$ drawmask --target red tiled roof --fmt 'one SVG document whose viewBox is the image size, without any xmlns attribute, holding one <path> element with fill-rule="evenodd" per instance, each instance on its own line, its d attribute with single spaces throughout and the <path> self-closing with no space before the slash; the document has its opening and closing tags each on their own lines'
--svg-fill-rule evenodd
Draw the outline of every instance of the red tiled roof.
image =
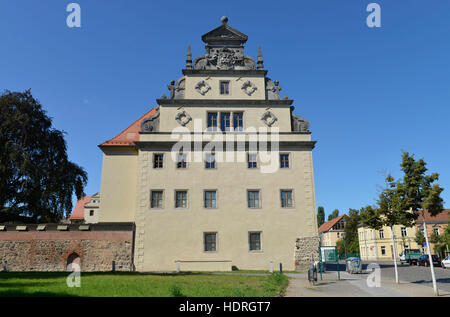
<svg viewBox="0 0 450 317">
<path fill-rule="evenodd" d="M 319 234 L 320 233 L 329 231 L 338 221 L 342 219 L 345 215 L 342 215 L 340 216 L 322 224 L 318 229 Z"/>
<path fill-rule="evenodd" d="M 145 118 L 150 116 L 156 113 L 156 108 L 153 108 L 141 117 L 127 128 L 118 135 L 111 139 L 99 145 L 100 147 L 107 146 L 133 146 L 135 141 L 139 141 L 139 132 L 141 128 L 141 121 Z"/>
<path fill-rule="evenodd" d="M 431 216 L 427 209 L 426 211 L 425 209 L 425 220 L 428 221 L 438 221 L 447 222 L 449 221 L 450 213 L 450 209 L 444 209 L 443 212 L 435 216 L 436 217 Z M 418 215 L 417 221 L 423 221 L 422 213 L 422 209 L 418 211 L 419 217 Z"/>
<path fill-rule="evenodd" d="M 79 200 L 77 202 L 71 215 L 69 219 L 72 220 L 83 220 L 84 218 L 84 207 L 86 203 L 90 202 L 91 198 L 91 196 L 87 196 L 83 197 Z"/>
</svg>

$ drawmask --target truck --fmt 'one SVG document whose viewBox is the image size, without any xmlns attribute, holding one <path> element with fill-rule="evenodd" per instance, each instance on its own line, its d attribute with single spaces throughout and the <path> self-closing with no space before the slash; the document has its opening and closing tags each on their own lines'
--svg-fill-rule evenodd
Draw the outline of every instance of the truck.
<svg viewBox="0 0 450 317">
<path fill-rule="evenodd" d="M 407 263 L 410 265 L 416 264 L 417 265 L 419 257 L 421 256 L 420 250 L 418 249 L 404 249 L 400 255 L 400 260 L 401 264 Z"/>
</svg>

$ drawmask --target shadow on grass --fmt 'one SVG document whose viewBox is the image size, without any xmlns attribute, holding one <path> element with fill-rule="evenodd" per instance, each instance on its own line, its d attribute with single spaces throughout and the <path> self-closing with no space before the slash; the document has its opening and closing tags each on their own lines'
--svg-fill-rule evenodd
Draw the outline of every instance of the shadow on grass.
<svg viewBox="0 0 450 317">
<path fill-rule="evenodd" d="M 0 298 L 3 297 L 78 297 L 78 296 L 71 294 L 62 293 L 46 292 L 43 291 L 39 292 L 25 292 L 21 290 L 15 289 L 12 289 L 4 291 L 0 291 Z"/>
</svg>

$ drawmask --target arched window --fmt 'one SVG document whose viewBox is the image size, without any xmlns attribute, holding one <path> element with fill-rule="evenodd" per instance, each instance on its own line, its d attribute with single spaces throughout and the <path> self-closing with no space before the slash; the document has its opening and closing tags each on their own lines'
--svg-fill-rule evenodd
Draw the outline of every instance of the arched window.
<svg viewBox="0 0 450 317">
<path fill-rule="evenodd" d="M 67 271 L 71 271 L 70 272 L 74 271 L 75 268 L 81 268 L 81 260 L 80 256 L 76 253 L 75 252 L 71 254 L 70 254 L 67 259 Z M 79 267 L 73 267 L 73 264 L 77 265 Z"/>
</svg>

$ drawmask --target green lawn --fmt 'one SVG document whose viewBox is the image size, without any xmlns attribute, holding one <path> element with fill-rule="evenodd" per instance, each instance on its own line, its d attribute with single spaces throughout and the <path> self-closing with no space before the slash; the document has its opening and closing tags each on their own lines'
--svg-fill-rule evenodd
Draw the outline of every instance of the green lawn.
<svg viewBox="0 0 450 317">
<path fill-rule="evenodd" d="M 210 297 L 259 297 L 282 296 L 288 284 L 288 277 L 277 273 L 267 276 L 215 275 L 175 274 L 146 275 L 135 273 L 81 273 L 81 288 L 69 288 L 66 283 L 67 273 L 52 273 L 34 272 L 26 273 L 0 272 L 0 297 L 9 296 L 73 296 L 96 297 L 163 297 L 178 296 L 197 297 L 201 296 Z"/>
</svg>

